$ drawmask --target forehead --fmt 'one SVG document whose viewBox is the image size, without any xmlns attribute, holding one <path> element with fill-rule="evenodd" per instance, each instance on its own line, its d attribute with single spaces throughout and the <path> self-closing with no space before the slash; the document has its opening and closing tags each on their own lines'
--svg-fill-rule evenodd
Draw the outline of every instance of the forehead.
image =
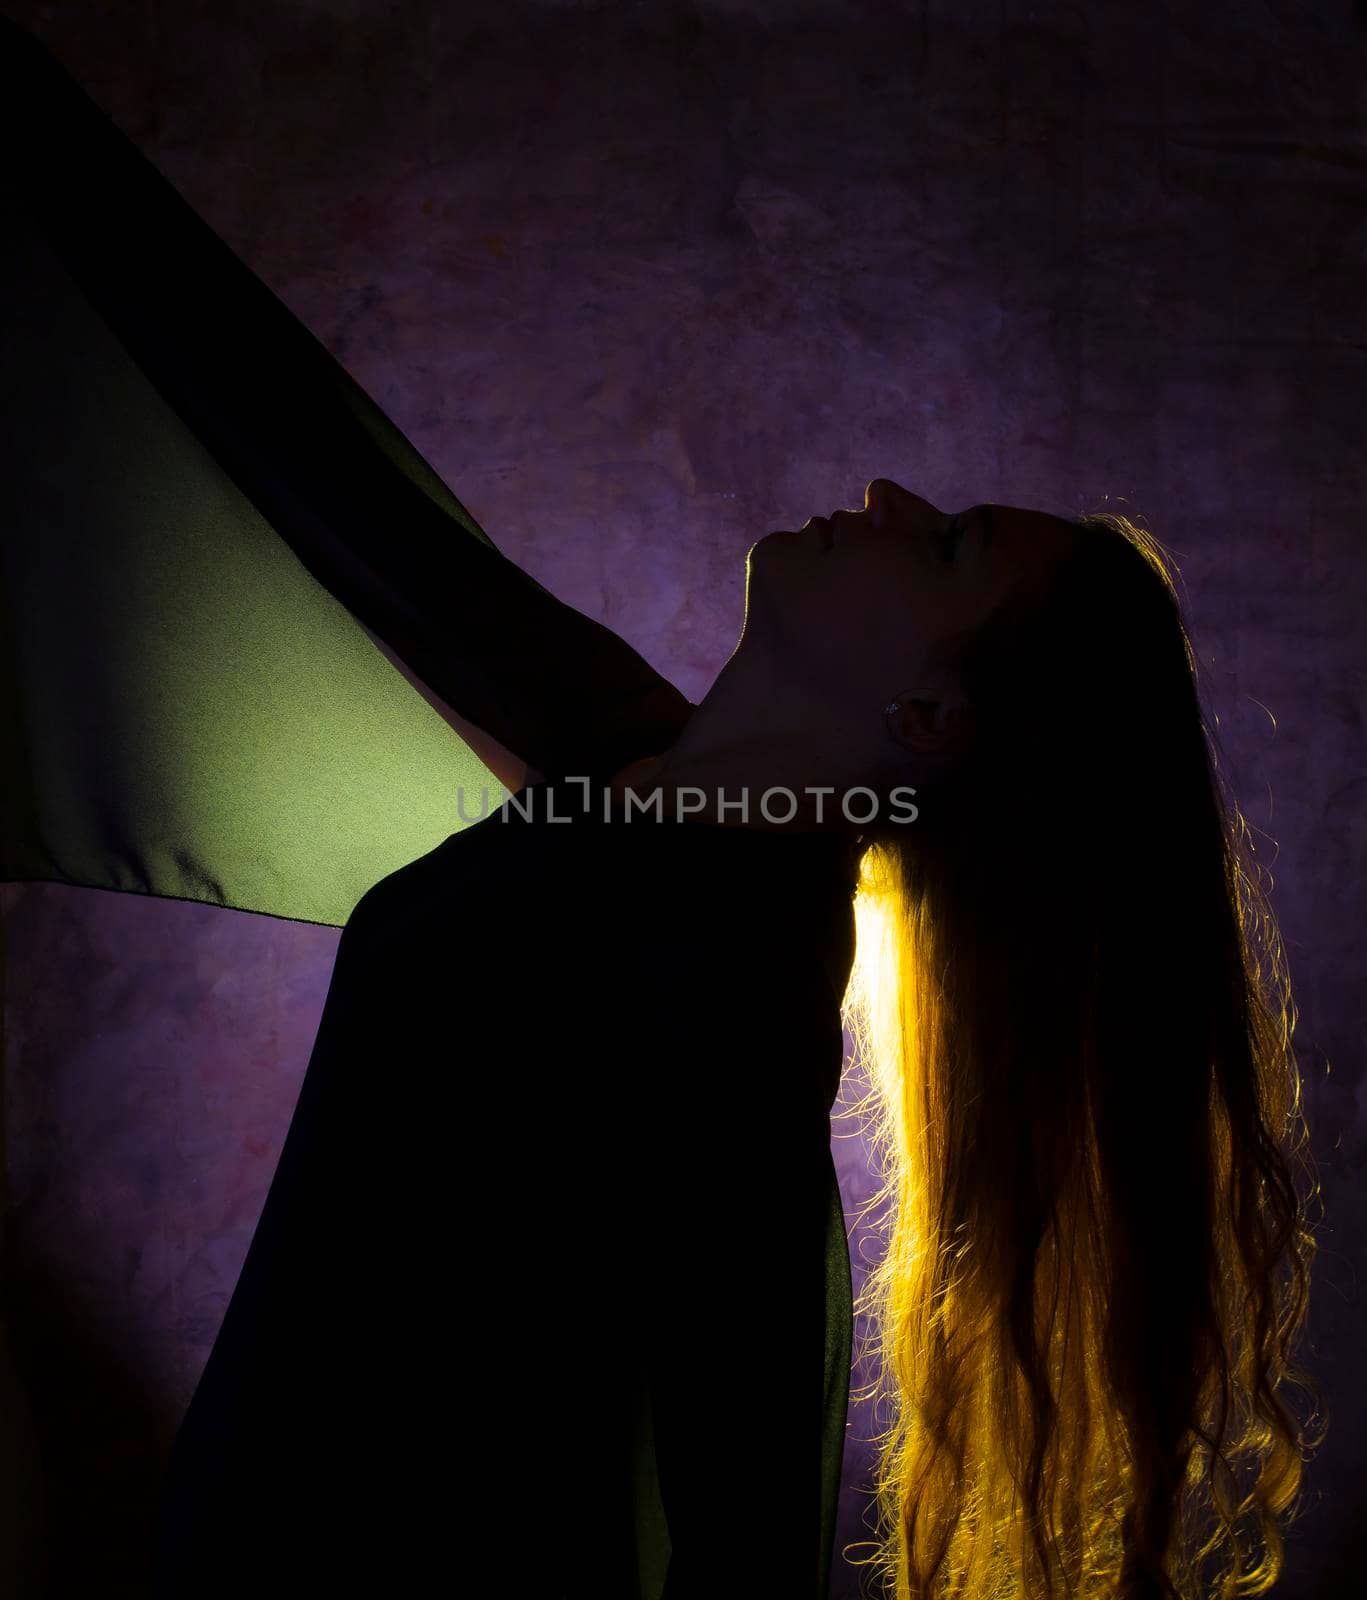
<svg viewBox="0 0 1367 1600">
<path fill-rule="evenodd" d="M 1062 560 L 1073 551 L 1080 534 L 1066 519 L 1047 512 L 983 502 L 978 513 L 986 513 L 991 535 L 984 553 L 985 578 L 990 597 L 987 608 L 991 611 L 1014 595 L 1020 597 L 1045 594 Z"/>
<path fill-rule="evenodd" d="M 1067 519 L 1050 513 L 1030 509 L 987 503 L 983 508 L 989 513 L 992 531 L 992 545 L 999 558 L 1021 578 L 1045 576 L 1074 547 L 1079 536 L 1078 531 Z"/>
<path fill-rule="evenodd" d="M 1061 545 L 1072 540 L 1076 531 L 1072 523 L 1063 517 L 1047 512 L 985 502 L 985 507 L 991 514 L 995 536 L 1014 539 L 1040 540 Z"/>
</svg>

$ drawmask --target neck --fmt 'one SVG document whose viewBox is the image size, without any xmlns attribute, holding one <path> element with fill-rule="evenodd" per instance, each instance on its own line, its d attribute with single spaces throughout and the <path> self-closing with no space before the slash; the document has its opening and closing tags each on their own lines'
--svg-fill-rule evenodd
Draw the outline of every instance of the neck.
<svg viewBox="0 0 1367 1600">
<path fill-rule="evenodd" d="M 724 826 L 795 831 L 851 830 L 840 809 L 843 790 L 859 780 L 836 773 L 834 764 L 813 739 L 811 707 L 798 708 L 778 683 L 765 687 L 753 670 L 739 671 L 734 653 L 674 744 L 661 753 L 632 762 L 616 774 L 608 787 L 619 796 L 632 791 L 638 805 L 659 795 L 662 814 Z"/>
</svg>

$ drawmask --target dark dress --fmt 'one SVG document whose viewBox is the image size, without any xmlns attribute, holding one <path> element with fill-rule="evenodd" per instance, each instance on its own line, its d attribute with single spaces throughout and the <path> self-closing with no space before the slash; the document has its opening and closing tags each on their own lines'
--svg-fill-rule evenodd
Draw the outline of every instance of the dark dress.
<svg viewBox="0 0 1367 1600">
<path fill-rule="evenodd" d="M 344 930 L 322 1021 L 281 1160 L 225 1321 L 172 1452 L 163 1508 L 157 1596 L 328 1592 L 340 1584 L 366 1592 L 536 1596 L 538 1600 L 826 1596 L 849 1376 L 849 1266 L 829 1138 L 843 1055 L 839 1007 L 853 951 L 853 851 L 842 838 L 605 814 L 600 786 L 540 783 L 367 892 Z"/>
</svg>

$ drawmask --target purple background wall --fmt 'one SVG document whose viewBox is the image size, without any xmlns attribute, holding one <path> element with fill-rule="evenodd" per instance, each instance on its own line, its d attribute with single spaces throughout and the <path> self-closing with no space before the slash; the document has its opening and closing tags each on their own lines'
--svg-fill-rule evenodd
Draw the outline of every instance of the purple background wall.
<svg viewBox="0 0 1367 1600">
<path fill-rule="evenodd" d="M 1241 798 L 1269 862 L 1302 1012 L 1299 1039 L 1327 1213 L 1308 1361 L 1326 1387 L 1335 1425 L 1313 1471 L 1283 1593 L 1299 1597 L 1357 1593 L 1367 1498 L 1358 1264 L 1364 1254 L 1363 871 L 1367 840 L 1367 567 L 1361 549 L 1367 373 L 1367 20 L 1360 5 L 1130 5 L 678 3 L 305 4 L 96 5 L 11 5 L 231 244 L 375 395 L 509 554 L 566 600 L 613 626 L 697 700 L 731 650 L 740 624 L 745 550 L 762 532 L 861 501 L 866 480 L 888 474 L 947 508 L 988 500 L 1071 513 L 1108 505 L 1145 518 L 1181 561 L 1194 636 Z M 23 1268 L 0 1365 L 16 1594 L 140 1593 L 160 1464 L 217 1330 L 278 1157 L 329 981 L 337 933 L 217 909 L 51 885 L 0 887 L 7 952 L 6 1122 L 13 1237 Z M 867 1418 L 853 1413 L 842 1541 L 858 1538 Z M 871 1191 L 861 1144 L 836 1143 L 850 1215 Z M 377 1063 L 377 1094 L 394 1085 L 402 1063 Z M 834 1600 L 858 1593 L 858 1574 L 844 1570 Z M 1134 794 L 1132 824 L 1163 796 Z"/>
</svg>

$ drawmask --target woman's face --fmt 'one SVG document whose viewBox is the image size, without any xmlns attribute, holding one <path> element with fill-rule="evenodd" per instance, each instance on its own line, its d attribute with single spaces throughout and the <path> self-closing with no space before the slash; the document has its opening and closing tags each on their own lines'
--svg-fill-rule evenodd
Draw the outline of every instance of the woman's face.
<svg viewBox="0 0 1367 1600">
<path fill-rule="evenodd" d="M 1011 592 L 1040 588 L 1079 535 L 1065 519 L 1047 513 L 998 505 L 976 505 L 950 514 L 888 479 L 877 478 L 867 486 L 863 511 L 837 510 L 829 519 L 813 518 L 798 531 L 777 530 L 758 541 L 749 552 L 746 594 L 746 630 L 802 693 L 813 698 L 813 713 L 855 718 L 861 726 L 889 700 L 934 678 L 945 647 L 980 626 Z"/>
</svg>

